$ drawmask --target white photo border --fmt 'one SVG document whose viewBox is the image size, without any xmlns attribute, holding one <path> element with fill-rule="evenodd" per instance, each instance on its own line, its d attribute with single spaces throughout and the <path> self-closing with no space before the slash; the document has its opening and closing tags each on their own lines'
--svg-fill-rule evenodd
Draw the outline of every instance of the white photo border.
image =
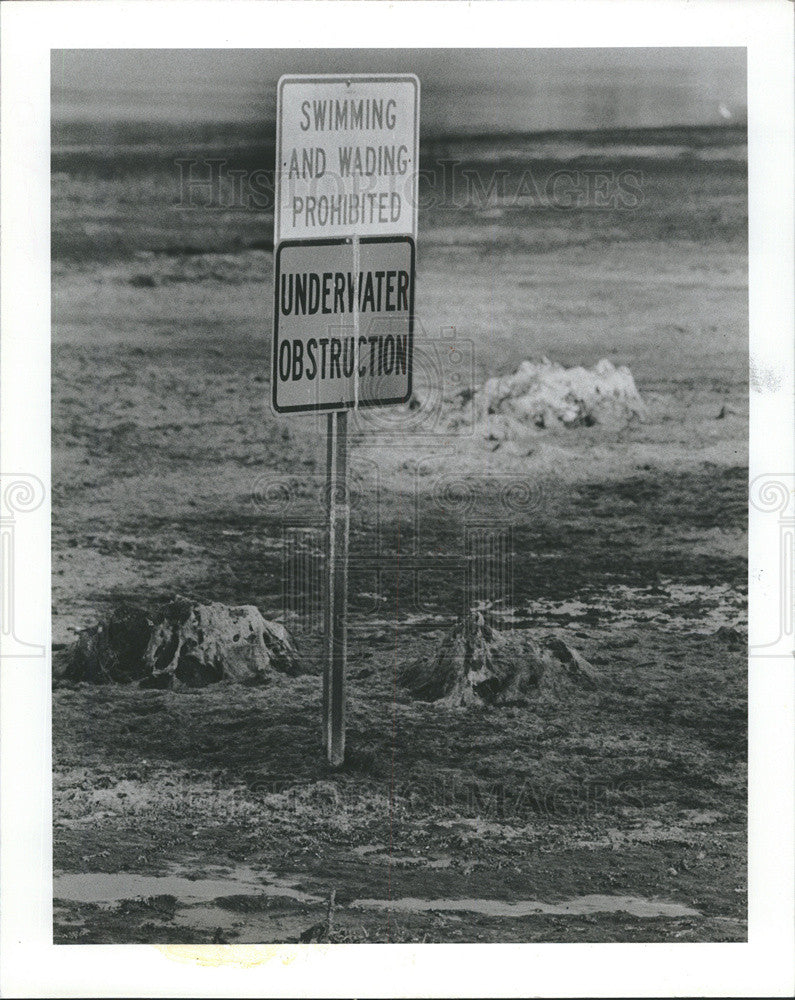
<svg viewBox="0 0 795 1000">
<path fill-rule="evenodd" d="M 793 488 L 793 315 L 795 262 L 793 258 L 793 4 L 785 0 L 512 0 L 498 3 L 259 0 L 88 0 L 2 4 L 2 345 L 2 471 L 38 478 L 44 499 L 19 522 L 15 604 L 17 634 L 50 649 L 50 50 L 77 48 L 292 48 L 417 47 L 584 47 L 740 46 L 747 49 L 749 156 L 749 282 L 751 397 L 749 482 L 766 476 Z M 782 996 L 790 994 L 793 963 L 793 789 L 795 785 L 793 656 L 785 649 L 754 652 L 754 636 L 768 635 L 779 607 L 782 579 L 765 514 L 750 504 L 750 584 L 751 655 L 749 663 L 750 775 L 749 940 L 738 944 L 569 944 L 226 946 L 52 945 L 51 689 L 49 656 L 3 655 L 0 708 L 2 809 L 0 943 L 0 990 L 4 995 L 77 997 L 448 996 Z"/>
</svg>

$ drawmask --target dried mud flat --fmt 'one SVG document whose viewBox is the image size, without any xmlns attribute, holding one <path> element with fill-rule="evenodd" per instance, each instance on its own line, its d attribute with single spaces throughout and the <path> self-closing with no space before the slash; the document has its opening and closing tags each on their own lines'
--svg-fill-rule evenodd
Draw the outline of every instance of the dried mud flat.
<svg viewBox="0 0 795 1000">
<path fill-rule="evenodd" d="M 312 418 L 274 418 L 267 409 L 270 253 L 253 247 L 203 254 L 151 251 L 145 240 L 107 260 L 118 203 L 84 178 L 53 211 L 60 224 L 53 283 L 53 637 L 60 645 L 122 600 L 154 605 L 179 592 L 232 604 L 251 604 L 293 629 L 307 673 L 254 689 L 223 685 L 192 691 L 146 691 L 120 685 L 55 687 L 53 694 L 55 941 L 71 942 L 219 943 L 313 941 L 732 941 L 746 938 L 746 716 L 747 316 L 744 178 L 712 160 L 695 170 L 685 161 L 647 173 L 648 198 L 634 216 L 557 214 L 542 222 L 543 246 L 513 246 L 521 219 L 506 228 L 480 217 L 435 217 L 419 241 L 418 299 L 428 354 L 440 357 L 438 329 L 455 325 L 476 379 L 513 370 L 523 356 L 591 366 L 603 356 L 630 367 L 650 415 L 644 423 L 537 433 L 523 445 L 491 449 L 474 435 L 443 436 L 427 424 L 397 442 L 371 414 L 354 433 L 348 758 L 340 772 L 325 768 L 319 746 L 320 656 L 309 580 L 304 603 L 282 593 L 292 523 L 317 531 L 316 488 L 323 478 L 324 443 Z M 394 680 L 402 664 L 432 652 L 465 603 L 466 528 L 498 525 L 512 556 L 504 625 L 563 637 L 601 671 L 598 689 L 525 706 L 462 710 L 415 702 Z M 88 228 L 102 232 L 103 259 L 85 260 L 92 233 L 84 229 L 73 257 L 63 243 L 87 208 Z M 689 200 L 677 225 L 667 215 L 673 196 Z M 296 605 L 311 614 L 303 624 L 288 613 Z"/>
</svg>

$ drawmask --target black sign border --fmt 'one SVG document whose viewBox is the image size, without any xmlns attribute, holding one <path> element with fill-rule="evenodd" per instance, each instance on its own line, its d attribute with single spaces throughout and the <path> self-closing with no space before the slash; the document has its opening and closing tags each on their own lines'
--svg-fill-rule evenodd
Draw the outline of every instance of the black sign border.
<svg viewBox="0 0 795 1000">
<path fill-rule="evenodd" d="M 407 390 L 405 396 L 395 398 L 351 401 L 339 404 L 323 403 L 277 407 L 276 398 L 278 383 L 278 334 L 279 316 L 278 297 L 281 257 L 282 250 L 297 247 L 353 245 L 353 237 L 286 240 L 279 243 L 275 250 L 274 275 L 273 324 L 271 378 L 272 382 L 271 405 L 275 414 L 303 412 L 338 412 L 358 408 L 404 404 L 408 402 L 412 394 L 415 266 L 416 247 L 414 237 L 407 235 L 386 236 L 368 236 L 359 238 L 360 244 L 407 243 L 410 250 L 410 295 L 408 325 L 409 348 L 408 353 Z"/>
</svg>

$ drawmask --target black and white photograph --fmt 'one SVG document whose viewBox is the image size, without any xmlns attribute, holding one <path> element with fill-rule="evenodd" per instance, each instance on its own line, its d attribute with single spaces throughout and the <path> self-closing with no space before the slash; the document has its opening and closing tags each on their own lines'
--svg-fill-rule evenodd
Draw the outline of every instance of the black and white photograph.
<svg viewBox="0 0 795 1000">
<path fill-rule="evenodd" d="M 151 945 L 169 966 L 260 968 L 262 946 L 306 946 L 331 957 L 340 945 L 749 945 L 749 719 L 758 672 L 792 669 L 794 493 L 790 457 L 760 467 L 751 450 L 754 397 L 792 384 L 748 344 L 765 267 L 753 218 L 755 153 L 750 48 L 740 44 L 532 44 L 530 33 L 462 44 L 328 37 L 325 47 L 259 33 L 243 45 L 175 43 L 170 28 L 159 41 L 52 45 L 48 58 L 49 267 L 48 466 L 3 467 L 4 664 L 44 669 L 47 740 L 47 920 L 52 947 L 78 959 L 82 945 Z M 25 574 L 27 530 L 40 513 L 48 520 L 48 632 L 37 633 L 14 600 L 14 574 Z M 759 574 L 752 548 L 763 527 L 775 574 Z"/>
<path fill-rule="evenodd" d="M 52 55 L 52 209 L 54 937 L 60 943 L 731 941 L 746 938 L 746 767 L 748 296 L 745 52 L 735 49 L 462 50 L 58 51 Z"/>
</svg>

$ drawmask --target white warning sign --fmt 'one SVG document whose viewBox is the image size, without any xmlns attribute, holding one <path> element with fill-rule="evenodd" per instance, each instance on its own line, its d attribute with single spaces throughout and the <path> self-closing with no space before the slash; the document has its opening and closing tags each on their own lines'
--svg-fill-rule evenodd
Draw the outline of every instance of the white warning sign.
<svg viewBox="0 0 795 1000">
<path fill-rule="evenodd" d="M 275 244 L 283 240 L 329 238 L 353 235 L 410 235 L 416 237 L 417 199 L 419 80 L 412 74 L 399 75 L 285 76 L 279 80 L 277 122 Z"/>
</svg>

